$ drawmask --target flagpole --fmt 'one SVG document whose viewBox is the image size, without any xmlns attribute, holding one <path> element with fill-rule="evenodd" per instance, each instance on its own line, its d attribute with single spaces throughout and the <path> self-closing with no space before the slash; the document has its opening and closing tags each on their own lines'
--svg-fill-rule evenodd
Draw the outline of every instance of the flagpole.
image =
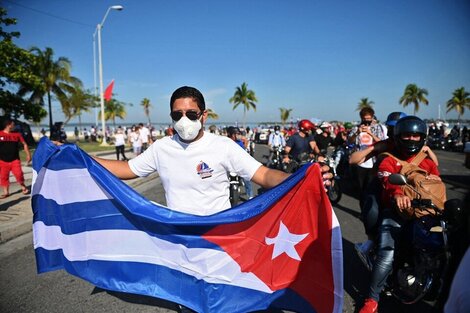
<svg viewBox="0 0 470 313">
<path fill-rule="evenodd" d="M 93 35 L 93 62 L 94 82 L 94 95 L 97 99 L 98 95 L 97 77 L 96 64 L 96 37 L 97 29 L 96 29 Z M 94 125 L 96 126 L 98 125 L 98 121 L 97 106 L 95 106 L 94 109 L 94 113 L 95 121 Z"/>
<path fill-rule="evenodd" d="M 105 15 L 101 23 L 97 25 L 96 30 L 98 34 L 98 50 L 99 72 L 100 95 L 101 117 L 102 130 L 103 140 L 101 145 L 107 145 L 106 136 L 105 112 L 104 105 L 103 81 L 103 72 L 102 59 L 101 36 L 101 30 L 105 21 L 107 16 L 112 9 L 121 11 L 124 7 L 120 5 L 113 5 L 115 6 L 110 6 L 107 10 Z"/>
</svg>

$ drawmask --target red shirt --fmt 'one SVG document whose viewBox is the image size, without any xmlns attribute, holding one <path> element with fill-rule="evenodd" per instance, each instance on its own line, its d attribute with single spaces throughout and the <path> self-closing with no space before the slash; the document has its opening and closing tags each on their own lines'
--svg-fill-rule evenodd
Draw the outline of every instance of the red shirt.
<svg viewBox="0 0 470 313">
<path fill-rule="evenodd" d="M 393 185 L 388 182 L 388 177 L 392 174 L 400 172 L 402 166 L 398 161 L 390 156 L 388 156 L 379 164 L 377 176 L 381 180 L 383 188 L 382 196 L 382 200 L 384 204 L 390 207 L 392 199 L 394 195 L 403 195 L 400 185 Z M 439 176 L 440 174 L 436 165 L 430 158 L 425 158 L 419 165 L 419 167 L 425 170 L 430 174 Z M 415 156 L 414 156 L 404 161 L 411 162 Z"/>
<path fill-rule="evenodd" d="M 11 162 L 15 160 L 20 159 L 19 154 L 18 143 L 20 142 L 24 144 L 25 141 L 20 133 L 11 133 L 13 132 L 8 133 L 0 130 L 0 160 L 7 162 Z"/>
</svg>

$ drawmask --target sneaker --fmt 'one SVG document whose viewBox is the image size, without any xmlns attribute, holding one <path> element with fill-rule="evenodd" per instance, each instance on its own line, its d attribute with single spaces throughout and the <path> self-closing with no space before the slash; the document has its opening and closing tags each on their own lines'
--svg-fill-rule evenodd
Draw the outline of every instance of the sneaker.
<svg viewBox="0 0 470 313">
<path fill-rule="evenodd" d="M 367 299 L 366 299 L 363 306 L 359 312 L 360 313 L 377 313 L 378 311 L 378 302 L 373 299 L 369 298 Z"/>
<path fill-rule="evenodd" d="M 365 250 L 365 252 L 362 248 L 362 244 L 358 243 L 360 244 L 355 244 L 354 247 L 358 256 L 364 265 L 366 266 L 367 270 L 372 271 L 373 264 L 370 258 L 370 250 Z"/>
</svg>

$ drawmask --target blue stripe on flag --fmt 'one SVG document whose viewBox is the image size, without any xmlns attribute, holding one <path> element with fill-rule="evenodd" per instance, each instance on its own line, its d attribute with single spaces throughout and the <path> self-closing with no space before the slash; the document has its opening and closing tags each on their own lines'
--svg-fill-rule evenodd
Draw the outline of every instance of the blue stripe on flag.
<svg viewBox="0 0 470 313">
<path fill-rule="evenodd" d="M 315 313 L 315 311 L 305 300 L 290 289 L 284 289 L 271 294 L 230 285 L 212 284 L 181 272 L 161 266 L 151 264 L 132 262 L 100 261 L 95 260 L 68 262 L 59 249 L 51 251 L 40 248 L 35 250 L 38 263 L 58 263 L 64 261 L 64 269 L 71 274 L 86 280 L 99 287 L 109 290 L 158 297 L 182 304 L 198 312 L 249 312 L 264 309 L 268 307 L 290 309 L 300 312 Z M 210 304 L 201 302 L 201 298 L 210 299 L 218 299 Z M 202 303 L 200 307 L 195 307 L 197 303 Z M 49 270 L 55 270 L 61 267 L 56 267 Z M 174 295 L 184 295 L 184 297 L 178 297 Z"/>
</svg>

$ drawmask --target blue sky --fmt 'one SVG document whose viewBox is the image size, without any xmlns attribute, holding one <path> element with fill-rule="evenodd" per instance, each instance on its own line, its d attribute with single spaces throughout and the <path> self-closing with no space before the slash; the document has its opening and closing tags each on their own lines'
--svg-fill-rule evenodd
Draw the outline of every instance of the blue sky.
<svg viewBox="0 0 470 313">
<path fill-rule="evenodd" d="M 409 82 L 429 91 L 429 106 L 422 105 L 417 115 L 423 118 L 437 118 L 441 107 L 441 117 L 457 118 L 456 112 L 446 114 L 445 104 L 455 89 L 463 86 L 470 91 L 470 2 L 465 0 L 443 1 L 430 0 L 408 1 L 334 1 L 241 0 L 233 1 L 168 1 L 26 0 L 1 0 L 2 6 L 7 8 L 9 16 L 18 18 L 18 25 L 9 29 L 21 31 L 21 37 L 15 41 L 21 47 L 53 48 L 56 57 L 65 56 L 72 62 L 72 74 L 82 80 L 87 88 L 94 89 L 93 58 L 93 34 L 109 6 L 120 4 L 125 10 L 110 12 L 102 29 L 103 66 L 105 86 L 114 78 L 116 98 L 129 104 L 127 122 L 147 121 L 139 102 L 146 96 L 152 101 L 151 121 L 162 123 L 169 122 L 169 97 L 176 88 L 185 85 L 194 86 L 203 92 L 208 106 L 220 115 L 219 122 L 231 123 L 244 120 L 241 106 L 234 111 L 229 101 L 236 87 L 246 82 L 259 98 L 257 112 L 247 112 L 247 123 L 279 120 L 279 107 L 292 108 L 293 118 L 317 118 L 323 120 L 358 120 L 357 105 L 361 98 L 366 97 L 373 101 L 377 117 L 383 120 L 389 112 L 404 110 L 397 102 Z M 60 107 L 56 102 L 53 112 L 55 121 L 61 118 Z M 82 121 L 95 121 L 94 113 L 84 115 Z M 407 107 L 404 112 L 412 113 L 412 107 Z M 470 119 L 470 109 L 463 116 Z"/>
</svg>

